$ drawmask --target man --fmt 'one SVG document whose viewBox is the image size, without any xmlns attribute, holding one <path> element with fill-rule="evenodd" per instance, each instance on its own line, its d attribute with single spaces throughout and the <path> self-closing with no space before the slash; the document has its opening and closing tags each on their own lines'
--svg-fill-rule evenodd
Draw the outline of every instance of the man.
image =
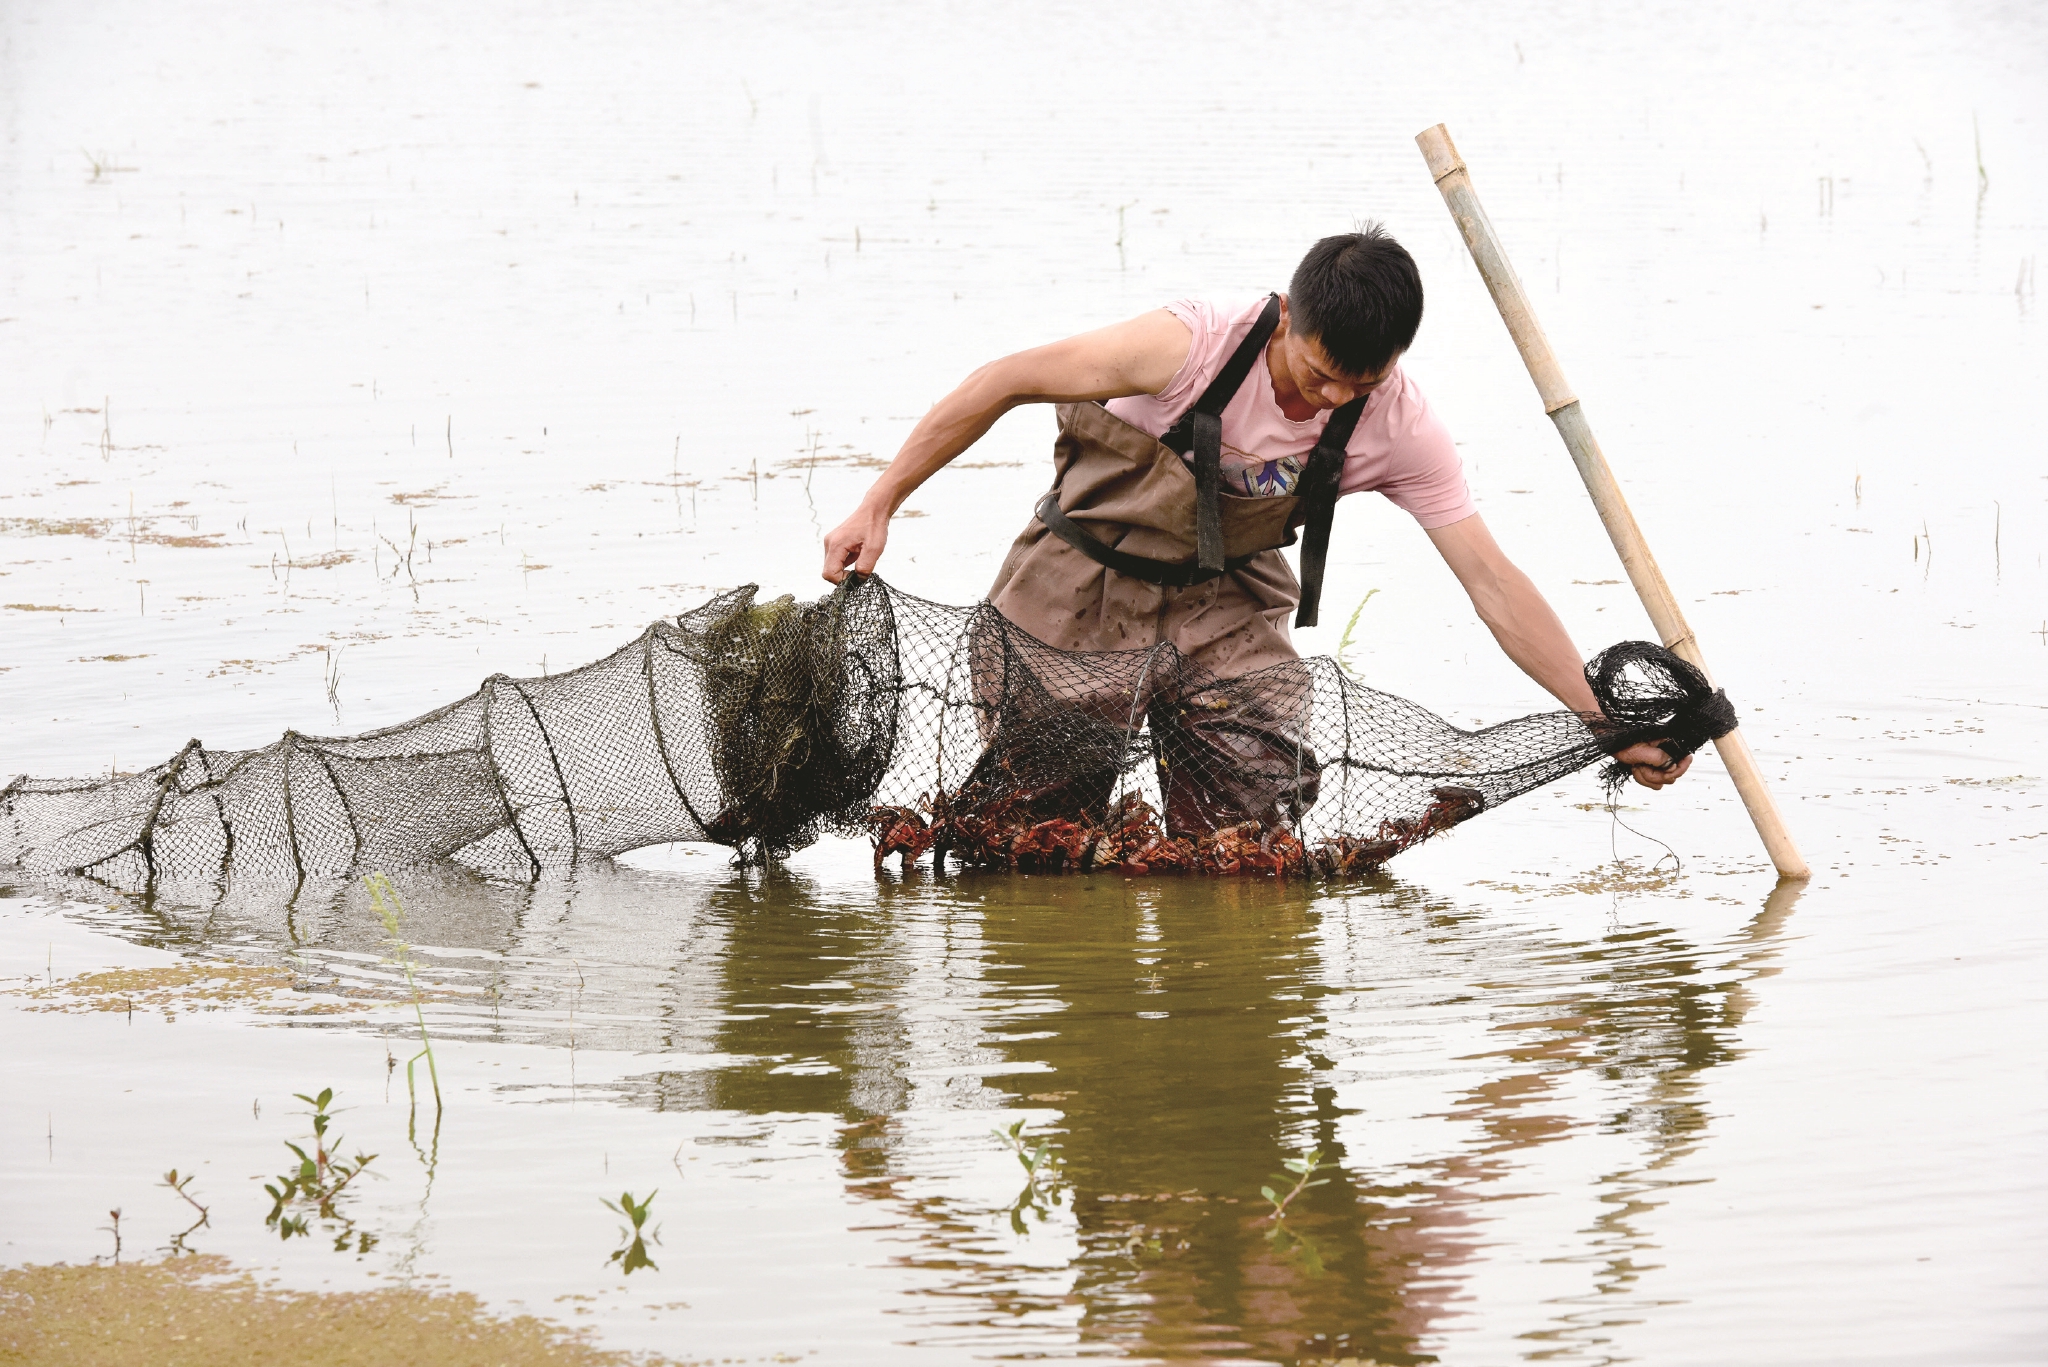
<svg viewBox="0 0 2048 1367">
<path fill-rule="evenodd" d="M 853 514 L 825 538 L 825 579 L 872 572 L 886 546 L 888 521 L 911 493 L 1020 403 L 1060 404 L 1055 484 L 1009 552 L 988 597 L 997 611 L 1032 637 L 1063 650 L 1131 650 L 1170 641 L 1202 677 L 1229 680 L 1296 660 L 1286 621 L 1314 625 L 1334 503 L 1343 494 L 1375 489 L 1415 516 L 1507 656 L 1570 710 L 1599 713 L 1576 651 L 1552 608 L 1498 547 L 1472 504 L 1453 442 L 1399 362 L 1422 320 L 1423 294 L 1416 266 L 1407 252 L 1377 225 L 1316 242 L 1293 275 L 1288 294 L 1229 306 L 1187 299 L 1127 321 L 983 365 L 927 413 Z M 1300 783 L 1299 744 L 1272 720 L 1223 698 L 1152 713 L 1155 732 L 1175 716 L 1164 771 L 1183 753 L 1217 773 L 1277 772 L 1286 759 Z M 1234 819 L 1295 817 L 1312 790 L 1283 796 L 1273 789 L 1168 796 L 1171 828 L 1212 830 Z M 1635 745 L 1617 755 L 1643 787 L 1663 788 L 1688 770 L 1652 745 Z M 1303 528 L 1301 584 L 1278 551 Z M 1085 712 L 1101 700 L 1064 699 Z"/>
</svg>

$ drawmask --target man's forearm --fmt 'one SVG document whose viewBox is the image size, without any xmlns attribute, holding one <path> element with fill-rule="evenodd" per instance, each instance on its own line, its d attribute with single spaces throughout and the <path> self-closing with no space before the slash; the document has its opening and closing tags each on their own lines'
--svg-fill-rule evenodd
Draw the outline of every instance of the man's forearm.
<svg viewBox="0 0 2048 1367">
<path fill-rule="evenodd" d="M 1496 569 L 1471 595 L 1478 613 L 1503 650 L 1516 665 L 1565 706 L 1579 712 L 1596 713 L 1600 710 L 1586 680 L 1577 650 L 1558 617 L 1527 576 L 1511 565 Z"/>
<path fill-rule="evenodd" d="M 1466 519 L 1429 531 L 1429 536 L 1468 593 L 1475 608 L 1503 650 L 1527 674 L 1571 710 L 1595 716 L 1602 711 L 1585 679 L 1576 649 L 1557 616 L 1531 582 L 1501 551 L 1476 513 Z M 1637 782 L 1653 789 L 1664 787 L 1682 777 L 1691 764 L 1690 755 L 1672 764 L 1664 751 L 1644 742 L 1619 751 L 1615 757 L 1633 770 Z"/>
<path fill-rule="evenodd" d="M 1579 655 L 1558 617 L 1532 583 L 1501 551 L 1481 517 L 1475 514 L 1455 523 L 1428 531 L 1428 535 L 1467 592 L 1477 612 L 1504 651 L 1533 680 L 1573 711 L 1596 713 L 1600 710 L 1584 677 Z"/>
<path fill-rule="evenodd" d="M 1169 312 L 1157 310 L 1124 323 L 1003 358 L 977 370 L 922 417 L 889 467 L 878 477 L 849 517 L 825 536 L 823 578 L 839 584 L 848 572 L 871 574 L 886 546 L 890 519 L 922 484 L 987 433 L 1002 414 L 1023 403 L 1075 401 L 1159 392 L 1183 364 L 1191 344 L 1191 331 Z"/>
<path fill-rule="evenodd" d="M 922 417 L 892 462 L 875 481 L 862 503 L 892 516 L 908 497 L 934 474 L 980 439 L 1002 415 L 1023 401 L 1003 384 L 998 362 L 975 371 Z"/>
<path fill-rule="evenodd" d="M 1001 358 L 976 370 L 921 418 L 893 462 L 874 483 L 863 503 L 870 512 L 889 517 L 921 484 L 981 438 L 1003 414 L 1024 403 L 1099 400 L 1162 390 L 1184 363 L 1192 341 L 1188 327 L 1165 310 L 1154 310 L 1127 322 Z"/>
</svg>

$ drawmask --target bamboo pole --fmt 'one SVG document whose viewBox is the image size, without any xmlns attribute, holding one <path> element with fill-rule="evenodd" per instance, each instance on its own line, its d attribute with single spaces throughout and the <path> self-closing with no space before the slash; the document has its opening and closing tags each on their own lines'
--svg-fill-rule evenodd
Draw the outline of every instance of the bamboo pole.
<svg viewBox="0 0 2048 1367">
<path fill-rule="evenodd" d="M 1443 124 L 1418 134 L 1416 141 L 1537 388 L 1547 414 L 1552 418 L 1577 468 L 1628 575 L 1664 645 L 1711 676 L 1698 645 L 1631 512 L 1474 189 L 1469 173 Z M 1739 728 L 1714 743 L 1781 878 L 1804 879 L 1810 875 Z"/>
</svg>

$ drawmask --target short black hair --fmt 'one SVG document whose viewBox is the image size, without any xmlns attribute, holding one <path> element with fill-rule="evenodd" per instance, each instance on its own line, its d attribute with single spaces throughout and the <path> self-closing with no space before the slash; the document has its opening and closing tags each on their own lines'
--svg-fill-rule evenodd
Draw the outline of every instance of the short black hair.
<svg viewBox="0 0 2048 1367">
<path fill-rule="evenodd" d="M 1412 344 L 1423 314 L 1423 292 L 1418 270 L 1411 255 L 1377 222 L 1368 222 L 1357 232 L 1326 237 L 1314 244 L 1295 270 L 1289 287 L 1290 327 L 1299 334 L 1314 338 L 1337 365 L 1353 376 L 1376 373 Z"/>
</svg>

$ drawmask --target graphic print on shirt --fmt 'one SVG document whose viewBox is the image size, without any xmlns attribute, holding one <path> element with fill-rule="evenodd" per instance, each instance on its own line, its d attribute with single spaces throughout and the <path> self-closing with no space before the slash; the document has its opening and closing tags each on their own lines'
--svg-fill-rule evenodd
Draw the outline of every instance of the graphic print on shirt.
<svg viewBox="0 0 2048 1367">
<path fill-rule="evenodd" d="M 1222 484 L 1231 493 L 1254 497 L 1292 495 L 1304 468 L 1302 460 L 1292 456 L 1271 460 L 1264 460 L 1225 443 L 1222 448 L 1220 465 Z"/>
</svg>

